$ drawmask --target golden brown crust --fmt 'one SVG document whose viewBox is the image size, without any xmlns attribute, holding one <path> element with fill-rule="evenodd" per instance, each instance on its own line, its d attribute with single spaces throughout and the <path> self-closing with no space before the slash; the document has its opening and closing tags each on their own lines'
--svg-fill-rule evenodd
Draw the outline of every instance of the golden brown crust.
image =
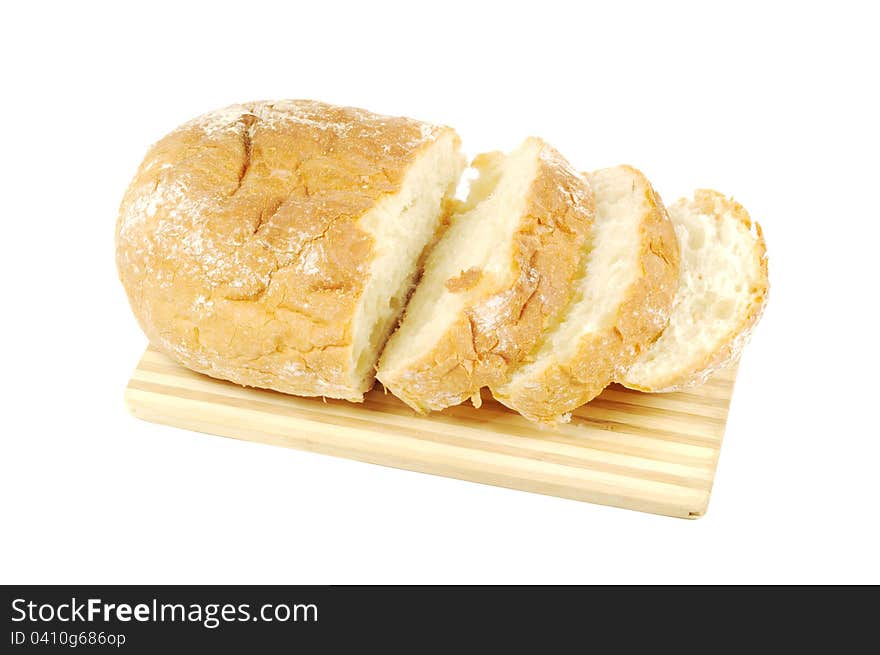
<svg viewBox="0 0 880 655">
<path fill-rule="evenodd" d="M 639 272 L 617 308 L 617 318 L 607 328 L 591 332 L 583 336 L 573 355 L 562 360 L 556 357 L 533 376 L 491 390 L 496 399 L 531 420 L 551 424 L 563 419 L 565 414 L 593 399 L 619 374 L 633 363 L 645 347 L 654 341 L 665 327 L 678 283 L 679 267 L 679 248 L 671 222 L 661 200 L 642 173 L 635 168 L 625 167 L 637 178 L 644 189 L 647 206 L 640 223 Z"/>
<path fill-rule="evenodd" d="M 750 301 L 743 317 L 719 342 L 720 346 L 683 370 L 654 381 L 650 386 L 637 384 L 623 376 L 620 382 L 630 388 L 646 392 L 667 392 L 678 391 L 705 383 L 711 376 L 738 361 L 751 336 L 753 330 L 763 314 L 769 294 L 769 276 L 767 251 L 762 229 L 741 204 L 717 191 L 706 189 L 697 189 L 692 200 L 681 199 L 679 203 L 688 202 L 704 215 L 713 217 L 717 223 L 722 221 L 725 214 L 731 216 L 742 224 L 754 237 L 754 256 L 758 262 L 759 280 L 750 290 Z"/>
<path fill-rule="evenodd" d="M 282 101 L 239 104 L 198 117 L 165 137 L 151 148 L 122 201 L 116 234 L 118 270 L 136 317 L 153 344 L 190 369 L 250 386 L 264 387 L 301 395 L 322 395 L 360 401 L 365 388 L 352 376 L 352 318 L 373 253 L 372 237 L 357 226 L 357 220 L 381 198 L 399 191 L 402 178 L 417 154 L 447 128 L 436 128 L 411 119 L 380 116 L 356 108 L 338 107 L 311 101 Z"/>
<path fill-rule="evenodd" d="M 442 409 L 473 397 L 482 387 L 497 384 L 506 378 L 509 370 L 535 348 L 545 330 L 558 319 L 572 294 L 572 282 L 580 271 L 584 241 L 589 238 L 594 214 L 592 193 L 587 182 L 575 173 L 556 151 L 542 143 L 537 174 L 529 190 L 526 206 L 515 234 L 510 278 L 512 282 L 501 288 L 491 287 L 482 300 L 459 315 L 433 348 L 400 370 L 382 372 L 381 361 L 379 378 L 389 390 L 419 412 Z"/>
</svg>

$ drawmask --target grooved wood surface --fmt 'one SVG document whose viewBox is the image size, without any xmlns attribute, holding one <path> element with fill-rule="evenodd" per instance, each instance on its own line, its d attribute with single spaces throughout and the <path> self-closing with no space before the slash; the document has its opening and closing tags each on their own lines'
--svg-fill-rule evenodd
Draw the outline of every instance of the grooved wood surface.
<svg viewBox="0 0 880 655">
<path fill-rule="evenodd" d="M 266 390 L 250 389 L 188 371 L 150 347 L 145 353 L 126 388 L 126 402 L 132 414 L 145 420 L 211 434 L 318 452 L 383 465 L 488 484 L 677 517 L 696 518 L 707 510 L 736 371 L 723 371 L 702 386 L 684 393 L 645 394 L 614 385 L 574 413 L 570 423 L 553 428 L 539 428 L 484 395 L 480 410 L 465 404 L 422 418 L 378 386 L 362 404 L 290 396 Z"/>
</svg>

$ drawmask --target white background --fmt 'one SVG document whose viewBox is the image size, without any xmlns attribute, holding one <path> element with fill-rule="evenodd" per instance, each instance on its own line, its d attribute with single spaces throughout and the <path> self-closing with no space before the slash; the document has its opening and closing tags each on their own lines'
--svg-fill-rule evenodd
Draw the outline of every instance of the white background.
<svg viewBox="0 0 880 655">
<path fill-rule="evenodd" d="M 878 38 L 869 3 L 621 3 L 379 3 L 169 3 L 10 3 L 0 26 L 2 117 L 2 450 L 0 454 L 0 583 L 679 582 L 879 582 L 880 431 L 877 426 L 878 174 Z M 626 162 L 643 169 L 669 202 L 701 185 L 735 195 L 764 226 L 770 254 L 771 296 L 768 310 L 743 358 L 709 513 L 699 521 L 683 521 L 445 479 L 155 426 L 127 415 L 122 390 L 146 343 L 131 315 L 113 263 L 113 231 L 118 202 L 148 145 L 193 115 L 240 100 L 310 97 L 454 125 L 469 152 L 512 147 L 528 134 L 542 135 L 582 170 Z"/>
</svg>

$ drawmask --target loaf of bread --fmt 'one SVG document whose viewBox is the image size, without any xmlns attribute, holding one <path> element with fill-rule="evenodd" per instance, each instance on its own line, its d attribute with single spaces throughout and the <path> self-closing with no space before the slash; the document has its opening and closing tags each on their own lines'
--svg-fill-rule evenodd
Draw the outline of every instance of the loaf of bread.
<svg viewBox="0 0 880 655">
<path fill-rule="evenodd" d="M 465 163 L 454 131 L 405 118 L 394 118 L 311 101 L 279 101 L 236 105 L 201 116 L 169 134 L 150 149 L 122 201 L 116 233 L 118 271 L 136 316 L 152 343 L 184 366 L 215 377 L 289 393 L 360 401 L 373 382 L 375 365 L 384 342 L 395 325 L 415 280 L 420 258 L 437 233 Z"/>
<path fill-rule="evenodd" d="M 590 187 L 555 150 L 537 138 L 530 138 L 511 154 L 491 153 L 478 156 L 473 163 L 480 176 L 471 186 L 469 196 L 451 218 L 450 227 L 428 256 L 423 276 L 410 301 L 399 329 L 392 335 L 380 359 L 377 376 L 387 389 L 419 412 L 439 410 L 472 397 L 478 403 L 480 388 L 502 383 L 512 368 L 532 351 L 569 302 L 582 264 L 582 253 L 591 233 L 594 211 Z"/>
<path fill-rule="evenodd" d="M 668 325 L 657 340 L 618 380 L 627 387 L 649 392 L 674 391 L 705 382 L 711 374 L 737 360 L 766 304 L 769 288 L 766 247 L 760 225 L 752 220 L 740 204 L 715 191 L 697 190 L 693 199 L 681 199 L 670 207 L 670 215 L 681 247 L 681 271 L 679 285 Z"/>
<path fill-rule="evenodd" d="M 242 103 L 206 114 L 179 127 L 151 148 L 123 198 L 116 227 L 116 264 L 135 316 L 153 344 L 185 367 L 222 379 L 291 394 L 361 401 L 376 379 L 418 413 L 440 410 L 470 399 L 479 406 L 481 389 L 532 421 L 554 424 L 600 393 L 612 380 L 641 391 L 668 391 L 696 384 L 736 359 L 763 310 L 769 289 L 766 250 L 761 229 L 739 204 L 714 191 L 701 190 L 667 210 L 645 176 L 633 167 L 616 166 L 580 176 L 552 146 L 531 137 L 513 152 L 480 154 L 471 164 L 477 173 L 463 201 L 454 197 L 466 162 L 453 129 L 308 100 Z"/>
<path fill-rule="evenodd" d="M 576 283 L 573 300 L 565 310 L 562 319 L 544 334 L 541 346 L 515 369 L 503 383 L 492 387 L 493 397 L 531 420 L 552 424 L 565 419 L 570 412 L 595 397 L 611 382 L 633 364 L 636 359 L 657 337 L 666 325 L 679 278 L 679 248 L 672 225 L 659 197 L 641 172 L 629 166 L 618 166 L 585 175 L 592 187 L 596 209 L 592 239 L 586 245 L 586 266 Z"/>
</svg>

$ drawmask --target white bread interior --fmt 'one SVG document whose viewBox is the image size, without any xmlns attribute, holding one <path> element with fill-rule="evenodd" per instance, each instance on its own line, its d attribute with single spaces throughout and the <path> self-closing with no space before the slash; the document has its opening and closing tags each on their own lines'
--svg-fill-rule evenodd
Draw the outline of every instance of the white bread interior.
<svg viewBox="0 0 880 655">
<path fill-rule="evenodd" d="M 654 340 L 665 326 L 676 284 L 677 249 L 665 210 L 642 172 L 628 166 L 617 166 L 585 174 L 593 190 L 596 211 L 592 237 L 583 273 L 578 280 L 573 297 L 564 317 L 545 337 L 540 347 L 529 361 L 513 371 L 508 381 L 491 391 L 496 399 L 532 420 L 549 423 L 567 420 L 569 412 L 592 399 L 634 361 L 641 349 Z M 646 258 L 657 257 L 656 265 L 646 266 Z"/>
<path fill-rule="evenodd" d="M 384 198 L 360 218 L 358 226 L 372 236 L 375 255 L 370 265 L 367 280 L 353 319 L 352 363 L 355 378 L 360 380 L 360 388 L 365 392 L 372 386 L 376 363 L 390 333 L 399 318 L 417 276 L 419 261 L 425 249 L 432 241 L 441 225 L 447 198 L 452 198 L 465 164 L 464 156 L 459 152 L 457 136 L 449 130 L 428 146 L 413 163 L 405 175 L 399 192 Z"/>
<path fill-rule="evenodd" d="M 507 155 L 500 153 L 488 153 L 480 156 L 472 163 L 480 175 L 471 183 L 467 199 L 452 218 L 449 229 L 427 258 L 424 273 L 408 304 L 405 317 L 399 328 L 388 341 L 379 364 L 378 379 L 384 383 L 397 378 L 400 370 L 406 369 L 410 362 L 432 349 L 475 298 L 485 296 L 487 288 L 509 285 L 514 272 L 510 265 L 514 235 L 526 205 L 528 192 L 537 174 L 542 143 L 536 139 L 528 139 L 516 150 Z M 447 280 L 471 269 L 482 270 L 480 285 L 471 293 L 452 292 L 446 285 Z"/>
<path fill-rule="evenodd" d="M 693 199 L 681 199 L 669 209 L 681 250 L 681 272 L 679 286 L 668 325 L 659 338 L 618 381 L 626 386 L 638 390 L 655 392 L 672 391 L 705 382 L 712 373 L 737 360 L 765 305 L 769 289 L 766 250 L 760 225 L 751 221 L 743 206 L 715 191 L 698 190 Z"/>
</svg>

